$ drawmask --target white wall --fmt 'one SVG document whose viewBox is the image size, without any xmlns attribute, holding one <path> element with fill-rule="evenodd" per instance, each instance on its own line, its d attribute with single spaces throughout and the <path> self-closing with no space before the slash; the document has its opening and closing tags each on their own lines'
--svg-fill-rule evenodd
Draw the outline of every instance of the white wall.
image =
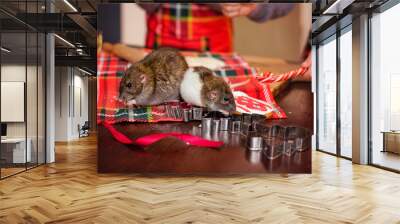
<svg viewBox="0 0 400 224">
<path fill-rule="evenodd" d="M 39 65 L 37 72 L 37 66 L 27 66 L 19 64 L 3 64 L 1 67 L 1 81 L 17 81 L 26 83 L 26 89 L 27 93 L 26 98 L 26 108 L 22 108 L 22 110 L 26 110 L 27 120 L 23 122 L 7 122 L 7 138 L 25 138 L 25 134 L 29 140 L 30 139 L 33 162 L 36 162 L 37 154 L 38 152 L 39 154 L 38 158 L 40 163 L 44 162 L 44 141 L 44 111 L 44 83 L 42 69 Z M 1 110 L 8 110 L 11 108 L 1 108 Z"/>
<path fill-rule="evenodd" d="M 25 64 L 24 66 L 20 65 L 2 65 L 1 68 L 1 81 L 18 81 L 25 82 Z M 25 137 L 25 123 L 23 122 L 10 122 L 12 123 L 7 123 L 7 137 L 11 137 L 9 138 L 16 137 Z M 1 108 L 1 110 L 6 110 L 6 108 Z M 28 70 L 30 69 L 29 67 Z"/>
<path fill-rule="evenodd" d="M 69 107 L 69 97 L 68 95 L 69 91 L 70 77 L 69 67 L 56 67 L 55 70 L 55 141 L 67 141 L 69 138 L 68 134 L 69 132 L 69 127 L 68 123 L 69 113 L 68 109 Z"/>
<path fill-rule="evenodd" d="M 146 19 L 146 15 L 145 11 L 140 8 L 137 4 L 127 3 L 121 4 L 121 42 L 130 45 L 141 47 L 145 47 L 145 42 L 147 30 Z"/>
<path fill-rule="evenodd" d="M 83 125 L 85 121 L 88 121 L 88 78 L 81 72 L 75 68 L 67 67 L 56 67 L 56 76 L 55 107 L 55 141 L 67 141 L 79 138 L 78 125 Z M 82 112 L 80 114 L 80 104 Z"/>
<path fill-rule="evenodd" d="M 11 65 L 1 65 L 1 81 L 11 81 L 26 82 L 25 77 L 26 73 L 26 69 L 25 65 L 19 65 L 15 64 L 15 65 L 9 64 Z M 25 137 L 25 122 L 7 122 L 7 137 Z M 28 88 L 27 98 L 27 105 L 34 101 L 34 97 L 36 100 L 36 89 Z M 34 114 L 28 113 L 27 116 L 28 122 L 35 120 L 36 123 L 36 113 Z M 28 74 L 36 73 L 36 67 L 28 66 L 27 69 Z M 34 83 L 30 83 L 34 80 L 28 80 L 30 85 L 36 85 L 36 80 Z M 36 103 L 31 105 L 26 106 L 36 107 Z M 7 108 L 1 108 L 1 110 L 7 110 Z M 28 128 L 32 126 L 28 124 Z M 33 92 L 28 91 L 32 90 Z M 28 132 L 29 134 L 29 129 Z"/>
<path fill-rule="evenodd" d="M 73 92 L 74 96 L 70 96 L 74 98 L 74 108 L 72 108 L 71 132 L 72 138 L 77 138 L 79 137 L 78 128 L 78 123 L 81 127 L 83 125 L 85 121 L 88 121 L 88 78 L 86 77 L 81 76 L 82 73 L 76 74 L 77 69 L 76 71 L 75 69 L 74 81 L 73 86 L 74 84 L 74 90 Z"/>
</svg>

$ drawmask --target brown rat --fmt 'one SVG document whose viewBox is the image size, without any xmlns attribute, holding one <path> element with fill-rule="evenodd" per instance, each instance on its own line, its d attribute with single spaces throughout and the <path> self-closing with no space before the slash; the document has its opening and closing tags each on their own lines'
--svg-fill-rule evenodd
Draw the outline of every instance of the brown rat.
<svg viewBox="0 0 400 224">
<path fill-rule="evenodd" d="M 185 73 L 182 82 L 180 86 L 180 93 L 185 102 L 187 102 L 193 105 L 206 107 L 214 111 L 220 111 L 226 113 L 234 112 L 236 110 L 236 106 L 234 98 L 231 89 L 228 84 L 224 79 L 213 74 L 211 70 L 207 68 L 202 66 L 190 68 Z"/>
<path fill-rule="evenodd" d="M 129 105 L 133 104 L 140 105 L 155 105 L 166 102 L 179 99 L 179 88 L 184 74 L 187 70 L 188 66 L 184 58 L 177 50 L 169 48 L 161 48 L 152 52 L 140 61 L 131 65 L 126 71 L 120 83 L 119 94 L 119 98 L 124 101 Z"/>
</svg>

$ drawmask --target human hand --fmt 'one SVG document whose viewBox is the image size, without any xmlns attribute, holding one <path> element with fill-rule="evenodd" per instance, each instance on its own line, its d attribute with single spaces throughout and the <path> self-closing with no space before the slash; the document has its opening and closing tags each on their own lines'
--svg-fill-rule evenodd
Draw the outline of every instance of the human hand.
<svg viewBox="0 0 400 224">
<path fill-rule="evenodd" d="M 147 53 L 146 53 L 144 49 L 130 47 L 121 43 L 118 43 L 114 44 L 107 42 L 103 42 L 101 51 L 102 50 L 106 52 L 114 54 L 116 56 L 126 60 L 130 62 L 131 63 L 135 63 L 140 60 L 144 58 Z"/>
<path fill-rule="evenodd" d="M 222 12 L 225 16 L 230 17 L 247 16 L 254 11 L 257 6 L 257 4 L 255 3 L 221 3 Z"/>
<path fill-rule="evenodd" d="M 307 68 L 307 71 L 301 76 L 294 78 L 294 81 L 310 81 L 312 80 L 312 76 L 311 72 L 312 70 L 312 63 L 311 52 L 310 52 L 307 57 L 300 66 Z"/>
</svg>

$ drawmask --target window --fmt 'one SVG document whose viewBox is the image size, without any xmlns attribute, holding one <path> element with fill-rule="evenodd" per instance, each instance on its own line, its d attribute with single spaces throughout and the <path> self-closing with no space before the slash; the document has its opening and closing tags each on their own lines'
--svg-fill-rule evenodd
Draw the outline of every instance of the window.
<svg viewBox="0 0 400 224">
<path fill-rule="evenodd" d="M 45 66 L 45 35 L 30 27 L 7 14 L 0 12 L 0 17 L 9 22 L 0 24 L 0 45 L 1 49 L 0 66 L 0 88 L 1 92 L 0 103 L 2 133 L 2 137 L 0 147 L 0 178 L 4 178 L 11 175 L 18 173 L 45 163 Z M 14 9 L 22 16 L 26 13 L 36 13 L 42 10 L 43 1 L 37 1 L 33 2 L 20 2 L 17 4 L 10 2 L 0 3 L 1 6 L 8 6 L 12 9 Z"/>
<path fill-rule="evenodd" d="M 382 166 L 393 169 L 400 170 L 400 133 L 397 132 L 400 130 L 400 66 L 398 54 L 400 51 L 400 33 L 396 28 L 400 19 L 400 4 L 399 4 L 379 14 L 375 14 L 371 19 L 371 82 L 371 96 L 370 100 L 371 108 L 370 114 L 371 118 L 371 139 L 372 143 L 371 162 L 376 165 Z"/>
<path fill-rule="evenodd" d="M 336 131 L 336 74 L 336 37 L 334 36 L 318 47 L 318 75 L 317 77 L 318 83 L 317 92 L 318 96 L 317 99 L 318 119 L 317 123 L 318 127 L 318 149 L 324 151 L 332 153 L 336 153 Z"/>
<path fill-rule="evenodd" d="M 351 26 L 344 30 L 340 37 L 340 155 L 345 157 L 352 158 L 352 35 Z"/>
<path fill-rule="evenodd" d="M 26 78 L 27 70 L 26 59 L 27 61 L 26 40 L 26 32 L 2 32 L 1 35 L 1 63 L 1 87 L 1 103 L 0 107 L 1 113 L 1 124 L 5 127 L 6 131 L 2 135 L 0 147 L 1 153 L 0 163 L 1 177 L 5 177 L 26 170 L 26 165 L 31 163 L 32 148 L 30 147 L 32 142 L 30 138 L 27 138 L 27 120 L 25 114 L 25 105 L 27 81 Z M 8 95 L 14 98 L 5 97 Z"/>
</svg>

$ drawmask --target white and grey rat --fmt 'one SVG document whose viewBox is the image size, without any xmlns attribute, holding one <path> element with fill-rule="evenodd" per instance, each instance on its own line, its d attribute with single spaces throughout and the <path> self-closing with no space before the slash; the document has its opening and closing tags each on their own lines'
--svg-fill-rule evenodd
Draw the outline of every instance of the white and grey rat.
<svg viewBox="0 0 400 224">
<path fill-rule="evenodd" d="M 180 94 L 184 101 L 193 105 L 199 106 L 206 107 L 214 111 L 218 111 L 222 112 L 226 114 L 231 112 L 235 112 L 236 108 L 234 97 L 232 93 L 231 89 L 228 84 L 224 79 L 213 74 L 211 70 L 207 68 L 202 66 L 190 68 L 185 72 L 182 82 L 180 86 Z"/>
<path fill-rule="evenodd" d="M 119 94 L 119 98 L 124 101 L 129 105 L 135 104 L 138 105 L 155 105 L 175 100 L 179 100 L 179 89 L 184 73 L 187 71 L 188 67 L 184 57 L 176 50 L 171 48 L 160 48 L 160 49 L 153 51 L 143 59 L 140 61 L 131 65 L 126 71 L 120 83 Z"/>
<path fill-rule="evenodd" d="M 179 100 L 180 95 L 185 102 L 198 106 L 203 106 L 215 111 L 220 111 L 226 113 L 235 111 L 236 107 L 233 95 L 229 86 L 223 78 L 214 75 L 212 71 L 206 67 L 200 66 L 189 68 L 185 59 L 177 50 L 170 48 L 161 48 L 152 52 L 142 60 L 131 65 L 126 71 L 120 83 L 119 94 L 119 98 L 124 101 L 129 105 L 155 105 L 174 100 Z"/>
</svg>

